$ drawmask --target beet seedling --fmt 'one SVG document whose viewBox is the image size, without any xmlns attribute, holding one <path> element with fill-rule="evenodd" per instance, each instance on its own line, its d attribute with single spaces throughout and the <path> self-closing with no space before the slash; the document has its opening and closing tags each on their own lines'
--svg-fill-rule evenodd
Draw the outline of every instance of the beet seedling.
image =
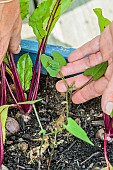
<svg viewBox="0 0 113 170">
<path fill-rule="evenodd" d="M 15 103 L 36 100 L 37 94 L 38 94 L 38 90 L 40 79 L 41 68 L 42 66 L 40 61 L 40 57 L 45 51 L 48 38 L 56 23 L 59 18 L 64 11 L 70 6 L 73 1 L 74 0 L 67 0 L 66 2 L 63 0 L 46 0 L 39 4 L 32 14 L 29 19 L 29 25 L 32 26 L 34 32 L 37 38 L 38 44 L 38 49 L 36 61 L 34 65 L 34 68 L 30 58 L 29 54 L 25 54 L 21 56 L 17 63 L 17 68 L 14 61 L 13 54 L 7 52 L 6 59 L 3 61 L 7 62 L 7 67 L 10 71 L 10 74 L 12 78 L 13 83 L 15 87 L 16 96 L 14 95 L 7 78 L 5 75 L 5 71 L 6 67 L 5 62 L 2 66 L 2 82 L 4 89 L 2 89 L 2 94 L 1 101 L 2 101 L 1 105 L 6 103 L 6 86 L 7 86 L 11 96 Z M 27 16 L 28 12 L 28 4 L 29 0 L 20 0 L 21 17 L 24 19 Z M 28 114 L 28 116 L 31 112 L 33 107 L 32 105 L 25 104 L 27 105 L 21 105 L 18 107 L 24 115 Z"/>
</svg>

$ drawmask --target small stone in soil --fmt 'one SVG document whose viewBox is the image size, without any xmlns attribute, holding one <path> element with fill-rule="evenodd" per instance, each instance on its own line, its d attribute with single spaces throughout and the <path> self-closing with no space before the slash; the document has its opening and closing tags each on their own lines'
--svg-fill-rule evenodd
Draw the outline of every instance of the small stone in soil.
<svg viewBox="0 0 113 170">
<path fill-rule="evenodd" d="M 102 140 L 104 140 L 104 129 L 99 129 L 96 134 L 96 137 Z"/>
<path fill-rule="evenodd" d="M 8 117 L 6 123 L 6 136 L 11 136 L 13 134 L 17 134 L 15 133 L 19 132 L 20 128 L 19 124 L 14 118 L 10 117 Z"/>
</svg>

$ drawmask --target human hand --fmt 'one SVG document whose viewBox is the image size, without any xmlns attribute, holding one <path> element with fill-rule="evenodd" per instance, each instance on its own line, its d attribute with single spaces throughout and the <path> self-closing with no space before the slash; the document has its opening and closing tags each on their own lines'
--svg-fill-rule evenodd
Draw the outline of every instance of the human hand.
<svg viewBox="0 0 113 170">
<path fill-rule="evenodd" d="M 22 23 L 20 15 L 20 9 L 19 0 L 13 0 L 12 2 L 0 4 L 0 64 L 2 63 L 4 56 L 8 48 L 9 50 L 9 51 L 15 54 L 19 53 L 20 49 L 19 45 L 20 43 L 21 37 L 20 35 Z"/>
<path fill-rule="evenodd" d="M 65 66 L 62 67 L 61 70 L 64 76 L 75 74 L 80 72 L 84 72 L 87 68 L 92 67 L 103 62 L 108 60 L 108 67 L 104 76 L 98 80 L 92 82 L 76 93 L 72 95 L 72 101 L 77 104 L 79 104 L 87 101 L 91 99 L 99 96 L 102 95 L 101 103 L 102 109 L 106 114 L 110 114 L 112 112 L 113 108 L 113 23 L 112 21 L 111 25 L 106 28 L 105 29 L 100 36 L 98 36 L 92 40 L 76 50 L 69 55 L 68 59 L 69 63 Z M 78 88 L 88 81 L 91 78 L 88 76 L 84 76 L 82 73 L 81 75 L 75 76 L 71 78 L 66 79 L 66 80 L 69 86 L 72 82 L 74 82 L 75 87 Z M 60 92 L 65 92 L 66 88 L 62 80 L 56 83 L 56 89 Z M 91 54 L 91 56 L 87 58 L 84 58 L 84 56 L 88 55 Z"/>
</svg>

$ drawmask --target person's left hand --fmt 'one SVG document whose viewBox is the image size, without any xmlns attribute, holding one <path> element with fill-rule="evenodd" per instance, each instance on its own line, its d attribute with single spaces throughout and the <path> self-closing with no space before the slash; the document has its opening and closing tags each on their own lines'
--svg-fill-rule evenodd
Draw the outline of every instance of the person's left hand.
<svg viewBox="0 0 113 170">
<path fill-rule="evenodd" d="M 20 51 L 20 47 L 19 47 L 21 39 L 21 31 L 22 23 L 20 13 L 20 7 L 19 0 L 13 0 L 13 1 L 6 3 L 0 4 L 0 66 L 2 62 L 5 54 L 8 48 L 9 50 L 9 51 L 15 54 L 19 53 Z"/>
</svg>

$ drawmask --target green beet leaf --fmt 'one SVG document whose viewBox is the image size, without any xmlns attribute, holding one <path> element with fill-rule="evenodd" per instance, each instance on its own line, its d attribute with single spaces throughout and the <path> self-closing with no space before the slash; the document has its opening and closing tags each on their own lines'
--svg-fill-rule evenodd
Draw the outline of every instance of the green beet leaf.
<svg viewBox="0 0 113 170">
<path fill-rule="evenodd" d="M 64 128 L 68 131 L 73 135 L 78 138 L 92 145 L 94 145 L 90 140 L 87 135 L 85 131 L 71 118 L 69 116 L 68 119 L 67 118 L 68 122 L 68 123 L 66 126 L 64 123 Z"/>
<path fill-rule="evenodd" d="M 39 43 L 40 43 L 42 39 L 46 36 L 48 37 L 53 29 L 60 16 L 71 4 L 73 0 L 45 0 L 44 2 L 44 0 L 38 5 L 37 9 L 35 9 L 33 13 L 29 19 L 29 25 L 32 27 L 35 34 Z"/>
<path fill-rule="evenodd" d="M 32 61 L 29 55 L 27 54 L 25 54 L 21 56 L 18 61 L 17 66 L 17 70 L 19 75 L 20 81 L 22 85 L 23 90 L 25 91 L 29 90 L 30 86 L 30 84 L 32 76 Z"/>
<path fill-rule="evenodd" d="M 3 143 L 5 143 L 6 135 L 6 130 L 5 125 L 6 127 L 6 122 L 8 114 L 8 111 L 9 105 L 2 105 L 4 106 L 0 106 L 0 121 L 2 125 L 2 131 L 3 139 Z"/>
<path fill-rule="evenodd" d="M 49 32 L 48 30 L 48 34 L 49 36 L 54 27 L 56 23 L 60 17 L 72 3 L 74 0 L 65 0 L 67 1 L 63 0 L 53 0 L 53 2 L 51 6 L 50 15 L 50 20 L 51 26 Z"/>
<path fill-rule="evenodd" d="M 64 13 L 68 8 L 70 5 L 71 7 L 71 4 L 75 1 L 73 0 L 53 0 L 51 6 L 51 11 L 52 11 L 56 2 L 59 1 L 61 6 L 61 10 L 60 15 Z M 43 3 L 45 0 L 42 0 Z"/>
<path fill-rule="evenodd" d="M 47 24 L 50 14 L 50 8 L 53 1 L 54 0 L 47 0 L 45 1 L 44 1 L 38 5 L 38 6 L 34 11 L 32 15 L 30 16 L 29 21 L 29 25 L 32 26 L 34 32 L 36 36 L 39 43 L 40 43 L 44 36 L 48 35 L 47 34 L 46 28 Z"/>
<path fill-rule="evenodd" d="M 110 26 L 111 21 L 106 18 L 102 15 L 102 9 L 100 8 L 95 8 L 94 11 L 98 18 L 99 28 L 100 26 L 100 32 L 102 32 L 109 24 Z"/>
<path fill-rule="evenodd" d="M 49 18 L 51 25 L 49 30 L 48 31 L 48 35 L 50 35 L 50 33 L 51 33 L 53 29 L 61 14 L 61 12 L 62 0 L 58 0 L 56 1 L 54 0 L 52 5 L 51 8 L 52 6 L 50 13 L 50 18 Z"/>
<path fill-rule="evenodd" d="M 92 76 L 93 77 L 93 81 L 94 79 L 95 81 L 102 77 L 105 73 L 108 66 L 108 62 L 106 62 L 108 61 L 104 62 L 93 67 L 86 69 L 84 73 L 85 76 Z"/>
<path fill-rule="evenodd" d="M 27 16 L 29 13 L 29 4 L 30 0 L 19 0 L 20 2 L 20 14 L 23 21 Z"/>
<path fill-rule="evenodd" d="M 62 66 L 66 66 L 67 64 L 65 58 L 58 52 L 53 52 L 52 55 L 55 61 L 59 62 L 59 65 Z"/>
<path fill-rule="evenodd" d="M 61 14 L 65 12 L 70 5 L 75 1 L 73 0 L 62 0 L 61 9 Z"/>
</svg>

